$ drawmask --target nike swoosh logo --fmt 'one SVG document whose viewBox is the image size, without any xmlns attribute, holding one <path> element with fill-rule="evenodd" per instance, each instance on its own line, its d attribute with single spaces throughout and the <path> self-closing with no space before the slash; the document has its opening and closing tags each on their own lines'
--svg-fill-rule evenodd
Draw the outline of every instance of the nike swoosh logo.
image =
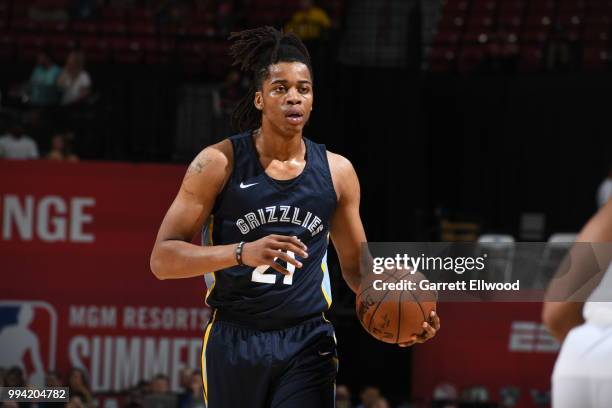
<svg viewBox="0 0 612 408">
<path fill-rule="evenodd" d="M 241 181 L 240 188 L 243 189 L 248 188 L 257 184 L 258 184 L 260 183 L 245 184 L 242 182 Z"/>
<path fill-rule="evenodd" d="M 330 351 L 326 352 L 322 352 L 320 351 L 318 352 L 320 356 L 326 356 L 331 354 L 332 352 Z"/>
</svg>

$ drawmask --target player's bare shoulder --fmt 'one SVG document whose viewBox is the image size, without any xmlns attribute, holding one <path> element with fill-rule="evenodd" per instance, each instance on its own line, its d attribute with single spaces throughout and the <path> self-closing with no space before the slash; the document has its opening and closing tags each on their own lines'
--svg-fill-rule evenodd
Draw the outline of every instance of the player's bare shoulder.
<svg viewBox="0 0 612 408">
<path fill-rule="evenodd" d="M 360 187 L 356 172 L 351 162 L 345 157 L 339 154 L 327 151 L 327 156 L 333 183 L 338 199 L 339 200 L 344 196 L 355 194 L 359 194 Z"/>
<path fill-rule="evenodd" d="M 187 193 L 199 195 L 205 193 L 207 194 L 220 192 L 230 176 L 233 168 L 233 149 L 229 138 L 222 141 L 204 148 L 193 160 L 190 164 L 183 179 L 182 190 Z"/>
</svg>

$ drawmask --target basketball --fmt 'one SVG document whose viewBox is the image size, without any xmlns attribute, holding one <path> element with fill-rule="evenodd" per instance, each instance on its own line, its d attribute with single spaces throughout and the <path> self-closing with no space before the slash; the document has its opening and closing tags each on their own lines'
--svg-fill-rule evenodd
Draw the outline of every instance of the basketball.
<svg viewBox="0 0 612 408">
<path fill-rule="evenodd" d="M 431 311 L 436 309 L 437 294 L 433 291 L 420 290 L 418 283 L 422 280 L 427 278 L 421 273 L 395 269 L 379 275 L 368 274 L 367 278 L 363 279 L 359 292 L 356 298 L 356 310 L 358 318 L 365 330 L 378 340 L 388 343 L 395 344 L 409 342 L 412 336 L 422 334 L 424 330 L 422 326 L 424 320 L 428 322 Z M 407 282 L 414 282 L 414 289 L 400 288 L 402 283 L 407 284 Z M 394 284 L 397 288 L 388 288 Z M 383 284 L 388 284 L 382 290 Z"/>
</svg>

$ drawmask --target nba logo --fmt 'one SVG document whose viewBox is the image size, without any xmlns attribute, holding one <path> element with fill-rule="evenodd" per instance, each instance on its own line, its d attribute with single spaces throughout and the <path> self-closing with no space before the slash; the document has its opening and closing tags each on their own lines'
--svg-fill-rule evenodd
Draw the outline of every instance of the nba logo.
<svg viewBox="0 0 612 408">
<path fill-rule="evenodd" d="M 45 372 L 55 369 L 55 362 L 57 335 L 57 313 L 50 304 L 40 301 L 0 301 L 0 367 L 10 368 L 17 366 L 23 370 L 27 384 L 42 386 L 45 382 Z"/>
</svg>

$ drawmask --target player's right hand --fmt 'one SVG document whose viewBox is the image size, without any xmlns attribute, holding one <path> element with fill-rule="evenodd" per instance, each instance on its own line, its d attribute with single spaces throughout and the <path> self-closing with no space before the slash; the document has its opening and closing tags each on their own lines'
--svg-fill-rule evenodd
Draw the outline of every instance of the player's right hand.
<svg viewBox="0 0 612 408">
<path fill-rule="evenodd" d="M 294 236 L 285 236 L 272 234 L 252 242 L 247 242 L 243 245 L 242 256 L 242 262 L 247 265 L 254 267 L 264 265 L 268 265 L 277 271 L 285 275 L 291 274 L 288 270 L 275 261 L 276 257 L 298 268 L 302 268 L 302 263 L 293 257 L 288 255 L 286 251 L 290 251 L 303 258 L 308 258 L 307 246 Z"/>
</svg>

